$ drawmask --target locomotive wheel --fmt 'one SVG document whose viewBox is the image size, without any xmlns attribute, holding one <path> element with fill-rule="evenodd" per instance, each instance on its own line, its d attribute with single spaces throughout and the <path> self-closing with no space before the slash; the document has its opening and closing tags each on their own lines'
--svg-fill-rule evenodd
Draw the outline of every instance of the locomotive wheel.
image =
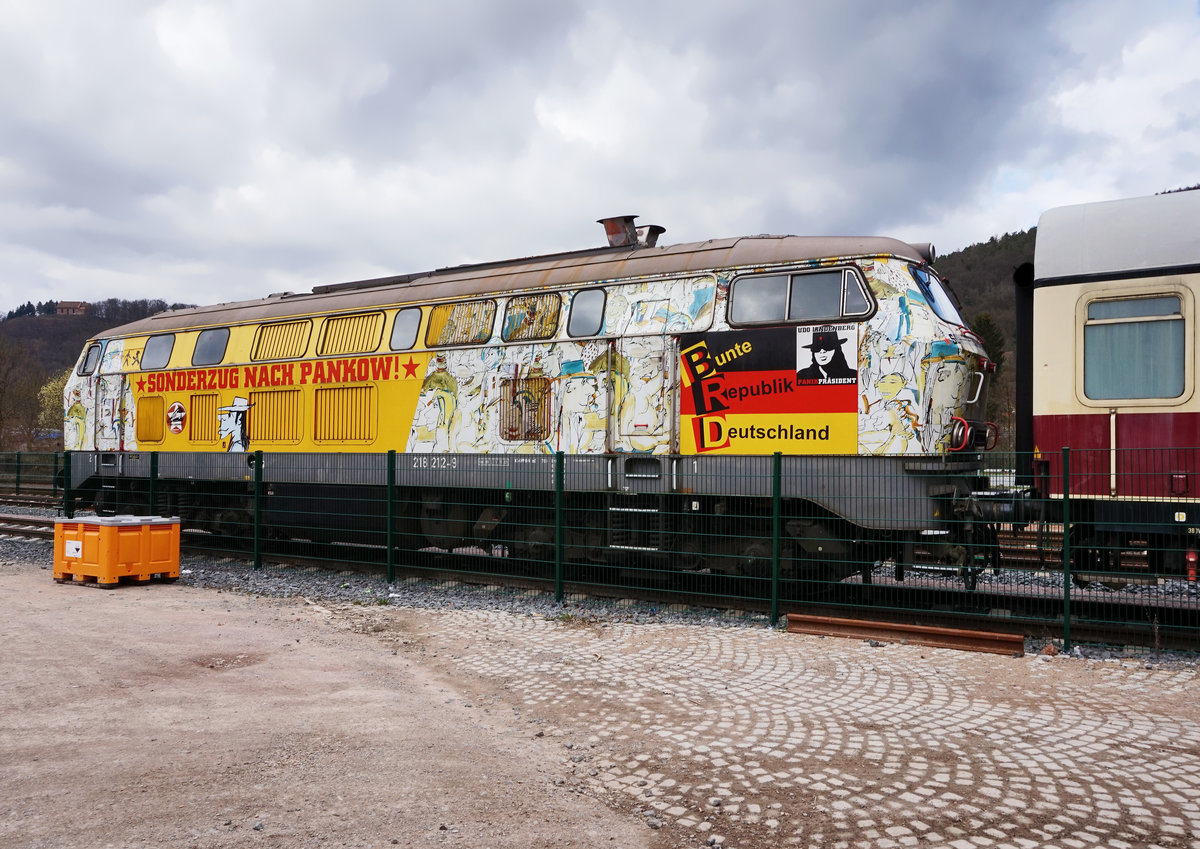
<svg viewBox="0 0 1200 849">
<path fill-rule="evenodd" d="M 213 535 L 229 542 L 230 547 L 241 550 L 249 548 L 253 535 L 253 516 L 247 511 L 235 508 L 221 510 L 212 518 L 210 527 Z"/>
</svg>

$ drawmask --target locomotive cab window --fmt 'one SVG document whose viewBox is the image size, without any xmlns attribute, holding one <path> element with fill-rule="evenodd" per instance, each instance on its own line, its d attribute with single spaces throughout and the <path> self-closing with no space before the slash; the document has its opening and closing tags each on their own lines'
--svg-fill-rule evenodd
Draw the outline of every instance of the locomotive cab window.
<svg viewBox="0 0 1200 849">
<path fill-rule="evenodd" d="M 597 288 L 577 291 L 571 300 L 567 329 L 569 337 L 582 337 L 599 335 L 602 330 L 605 309 L 606 295 L 604 289 Z"/>
<path fill-rule="evenodd" d="M 83 358 L 78 370 L 78 374 L 82 376 L 91 375 L 95 370 L 100 358 L 101 348 L 101 344 L 92 344 L 88 348 Z"/>
<path fill-rule="evenodd" d="M 836 268 L 802 273 L 740 278 L 734 284 L 730 302 L 730 321 L 734 324 L 753 324 L 787 322 L 812 322 L 864 317 L 870 312 L 871 303 L 860 277 L 850 268 Z"/>
<path fill-rule="evenodd" d="M 1094 400 L 1177 398 L 1184 394 L 1186 383 L 1186 341 L 1183 305 L 1178 294 L 1092 301 L 1087 306 L 1083 338 L 1084 395 Z"/>
<path fill-rule="evenodd" d="M 421 308 L 407 308 L 398 311 L 394 319 L 393 328 L 390 340 L 390 348 L 395 351 L 410 350 L 415 346 L 421 317 Z"/>
<path fill-rule="evenodd" d="M 149 371 L 165 368 L 169 362 L 175 338 L 173 334 L 164 334 L 150 337 L 145 344 L 140 363 L 141 369 Z"/>
<path fill-rule="evenodd" d="M 229 337 L 229 328 L 216 328 L 203 331 L 197 337 L 191 365 L 198 366 L 219 364 L 223 360 Z"/>
<path fill-rule="evenodd" d="M 949 293 L 937 276 L 927 269 L 912 264 L 909 270 L 920 291 L 936 314 L 946 322 L 961 326 L 966 325 Z"/>
</svg>

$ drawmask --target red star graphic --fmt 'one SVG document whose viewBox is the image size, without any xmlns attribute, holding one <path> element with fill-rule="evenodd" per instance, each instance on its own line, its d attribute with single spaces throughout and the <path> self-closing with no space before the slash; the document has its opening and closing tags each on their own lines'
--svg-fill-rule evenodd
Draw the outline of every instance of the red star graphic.
<svg viewBox="0 0 1200 849">
<path fill-rule="evenodd" d="M 138 393 L 144 393 L 145 389 L 145 378 L 140 378 L 137 382 Z"/>
<path fill-rule="evenodd" d="M 405 378 L 412 377 L 416 377 L 418 366 L 418 362 L 417 364 L 410 355 L 409 362 L 402 364 L 405 372 Z"/>
</svg>

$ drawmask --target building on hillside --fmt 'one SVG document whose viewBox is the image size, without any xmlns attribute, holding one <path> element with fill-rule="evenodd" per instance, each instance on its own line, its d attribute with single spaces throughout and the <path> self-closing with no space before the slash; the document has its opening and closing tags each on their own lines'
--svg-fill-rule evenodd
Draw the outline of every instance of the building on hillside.
<svg viewBox="0 0 1200 849">
<path fill-rule="evenodd" d="M 82 315 L 86 313 L 88 304 L 86 302 L 70 301 L 57 301 L 56 315 Z"/>
</svg>

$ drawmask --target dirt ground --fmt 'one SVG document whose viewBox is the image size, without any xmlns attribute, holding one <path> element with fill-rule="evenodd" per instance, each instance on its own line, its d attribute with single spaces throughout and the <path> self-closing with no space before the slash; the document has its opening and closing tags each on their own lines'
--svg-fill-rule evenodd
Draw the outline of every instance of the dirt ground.
<svg viewBox="0 0 1200 849">
<path fill-rule="evenodd" d="M 332 624 L 330 610 L 300 601 L 267 599 L 174 586 L 125 587 L 110 591 L 54 583 L 46 570 L 0 568 L 3 652 L 0 709 L 0 845 L 7 847 L 300 846 L 650 847 L 656 835 L 635 818 L 556 782 L 557 747 L 511 709 L 475 705 L 461 683 L 374 638 Z M 402 631 L 408 615 L 392 610 Z"/>
<path fill-rule="evenodd" d="M 0 562 L 0 847 L 436 846 L 453 847 L 872 847 L 1186 846 L 1200 842 L 1200 687 L 1195 666 L 986 655 L 785 634 L 767 629 L 598 621 L 581 610 L 550 617 L 468 609 L 416 610 L 370 604 L 324 604 L 162 584 L 106 590 L 55 585 L 45 564 Z"/>
</svg>

